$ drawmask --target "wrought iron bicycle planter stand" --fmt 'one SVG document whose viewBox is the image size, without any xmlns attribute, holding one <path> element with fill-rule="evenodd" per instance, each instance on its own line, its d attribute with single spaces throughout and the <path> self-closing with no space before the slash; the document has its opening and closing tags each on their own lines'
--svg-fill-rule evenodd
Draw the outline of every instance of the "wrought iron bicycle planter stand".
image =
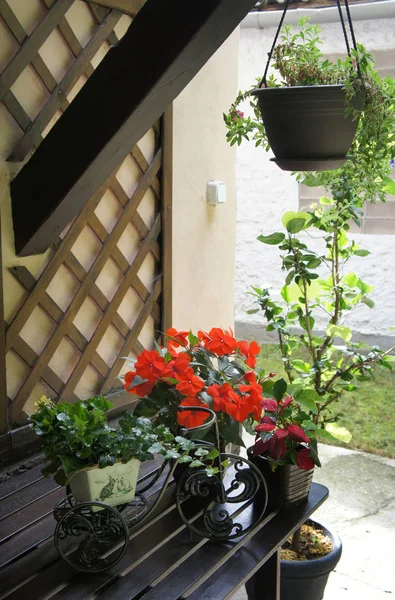
<svg viewBox="0 0 395 600">
<path fill-rule="evenodd" d="M 138 529 L 148 520 L 163 498 L 180 459 L 166 463 L 141 480 L 135 498 L 132 502 L 114 507 L 101 502 L 93 501 L 78 503 L 69 492 L 55 507 L 54 516 L 57 522 L 54 537 L 54 543 L 60 555 L 76 570 L 88 572 L 99 572 L 110 568 L 121 559 L 127 550 L 130 534 Z M 187 527 L 196 534 L 214 541 L 227 541 L 244 536 L 263 518 L 267 504 L 267 489 L 265 480 L 255 465 L 241 456 L 220 452 L 218 459 L 218 473 L 209 477 L 204 468 L 186 468 L 177 485 L 176 502 L 179 515 Z M 195 407 L 180 407 L 180 410 L 197 410 L 209 413 L 212 419 L 201 426 L 183 430 L 184 434 L 214 426 L 216 444 L 194 440 L 197 445 L 209 450 L 215 447 L 220 451 L 219 432 L 215 414 L 211 409 Z M 144 494 L 159 478 L 167 467 L 168 472 L 158 497 L 150 508 Z M 186 502 L 192 499 L 199 501 L 199 511 L 189 518 L 185 511 Z M 251 506 L 258 491 L 263 488 L 264 495 L 260 494 L 261 506 Z M 224 470 L 222 464 L 226 459 L 230 465 Z"/>
</svg>

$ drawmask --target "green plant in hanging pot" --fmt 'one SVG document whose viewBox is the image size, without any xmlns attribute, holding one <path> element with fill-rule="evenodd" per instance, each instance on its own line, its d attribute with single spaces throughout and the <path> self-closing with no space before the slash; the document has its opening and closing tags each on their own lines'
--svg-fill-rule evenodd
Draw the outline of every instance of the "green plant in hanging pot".
<svg viewBox="0 0 395 600">
<path fill-rule="evenodd" d="M 44 475 L 53 475 L 56 481 L 62 485 L 70 485 L 73 496 L 79 501 L 98 501 L 110 505 L 116 505 L 129 502 L 134 498 L 140 462 L 154 459 L 154 454 L 162 454 L 165 460 L 179 458 L 181 454 L 186 456 L 194 444 L 179 436 L 176 441 L 169 429 L 162 425 L 154 426 L 148 418 L 136 417 L 127 412 L 120 419 L 118 428 L 111 427 L 108 422 L 106 413 L 113 406 L 110 402 L 99 396 L 72 404 L 66 403 L 55 404 L 48 398 L 44 396 L 37 402 L 35 412 L 31 415 L 30 420 L 37 435 L 41 437 L 48 464 L 43 471 Z"/>
<path fill-rule="evenodd" d="M 309 18 L 300 18 L 296 32 L 288 25 L 282 29 L 281 44 L 275 47 L 277 32 L 263 79 L 257 79 L 249 90 L 240 93 L 224 118 L 227 129 L 227 140 L 231 145 L 236 144 L 240 145 L 243 139 L 252 140 L 256 146 L 262 146 L 267 150 L 272 149 L 276 158 L 272 159 L 285 171 L 323 171 L 341 168 L 345 161 L 352 163 L 356 160 L 368 163 L 372 158 L 372 139 L 381 156 L 388 155 L 388 133 L 392 130 L 394 89 L 393 81 L 389 78 L 382 80 L 374 69 L 372 57 L 361 44 L 356 44 L 353 34 L 354 47 L 350 48 L 346 37 L 348 56 L 342 61 L 332 62 L 323 58 L 321 50 L 320 27 L 309 24 Z M 252 115 L 239 109 L 246 100 L 251 104 Z M 276 75 L 267 76 L 269 62 L 272 57 Z"/>
</svg>

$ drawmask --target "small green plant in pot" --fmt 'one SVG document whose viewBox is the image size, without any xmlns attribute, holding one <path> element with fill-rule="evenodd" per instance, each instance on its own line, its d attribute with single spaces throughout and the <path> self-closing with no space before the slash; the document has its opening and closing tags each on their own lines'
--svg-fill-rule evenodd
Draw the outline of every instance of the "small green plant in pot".
<svg viewBox="0 0 395 600">
<path fill-rule="evenodd" d="M 238 94 L 228 113 L 224 115 L 228 143 L 240 145 L 244 138 L 267 150 L 272 149 L 276 157 L 275 161 L 282 169 L 292 171 L 323 171 L 340 168 L 345 161 L 350 163 L 348 168 L 352 170 L 355 162 L 361 167 L 363 163 L 371 174 L 371 159 L 382 159 L 388 150 L 388 134 L 393 124 L 393 109 L 394 85 L 391 77 L 381 80 L 374 66 L 372 57 L 362 45 L 358 44 L 343 61 L 332 62 L 323 58 L 321 50 L 320 28 L 316 25 L 311 25 L 308 18 L 300 18 L 296 33 L 290 25 L 283 28 L 281 42 L 273 51 L 273 64 L 277 75 L 256 79 L 251 88 Z M 242 105 L 247 100 L 253 112 Z"/>
<path fill-rule="evenodd" d="M 97 501 L 112 505 L 126 503 L 134 498 L 140 462 L 154 459 L 154 454 L 162 454 L 165 460 L 179 458 L 181 453 L 187 455 L 193 444 L 179 436 L 176 441 L 169 430 L 163 425 L 154 426 L 149 419 L 142 417 L 135 417 L 126 412 L 119 421 L 119 427 L 115 428 L 109 425 L 106 413 L 112 406 L 111 402 L 100 396 L 70 404 L 66 403 L 54 404 L 50 399 L 43 396 L 36 405 L 36 411 L 30 418 L 36 434 L 42 438 L 44 450 L 48 463 L 43 472 L 46 476 L 53 475 L 56 481 L 62 485 L 70 484 L 73 496 L 80 501 Z"/>
</svg>

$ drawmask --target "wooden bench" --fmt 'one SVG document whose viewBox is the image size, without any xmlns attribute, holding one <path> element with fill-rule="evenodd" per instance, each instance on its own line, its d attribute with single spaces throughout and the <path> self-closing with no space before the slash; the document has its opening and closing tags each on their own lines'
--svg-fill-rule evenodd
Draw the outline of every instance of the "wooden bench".
<svg viewBox="0 0 395 600">
<path fill-rule="evenodd" d="M 262 600 L 279 600 L 279 548 L 286 538 L 306 520 L 327 497 L 328 491 L 323 485 L 313 484 L 308 501 L 305 505 L 288 510 L 272 512 L 242 539 L 230 542 L 211 542 L 192 533 L 181 521 L 175 503 L 175 483 L 170 484 L 165 496 L 152 519 L 138 530 L 131 533 L 128 549 L 120 562 L 107 571 L 94 574 L 77 572 L 59 557 L 53 543 L 55 521 L 52 512 L 55 505 L 66 493 L 52 481 L 42 477 L 39 466 L 0 484 L 0 598 L 10 600 L 82 600 L 94 598 L 98 600 L 175 600 L 187 597 L 191 600 L 217 600 L 228 598 L 260 568 L 265 575 L 265 587 L 262 591 Z M 149 501 L 153 501 L 162 485 L 160 479 L 151 490 Z"/>
</svg>

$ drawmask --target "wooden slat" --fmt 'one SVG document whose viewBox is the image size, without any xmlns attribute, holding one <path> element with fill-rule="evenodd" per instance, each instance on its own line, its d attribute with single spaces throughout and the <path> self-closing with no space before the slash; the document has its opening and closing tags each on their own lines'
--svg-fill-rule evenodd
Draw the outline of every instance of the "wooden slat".
<svg viewBox="0 0 395 600">
<path fill-rule="evenodd" d="M 39 482 L 43 477 L 41 473 L 41 465 L 28 470 L 23 473 L 17 475 L 13 475 L 10 479 L 0 484 L 0 501 L 2 501 L 14 494 L 17 493 L 27 487 Z"/>
<path fill-rule="evenodd" d="M 289 510 L 283 510 L 265 528 L 261 528 L 243 544 L 242 552 L 237 554 L 232 551 L 219 565 L 217 558 L 219 553 L 215 547 L 212 559 L 217 565 L 215 571 L 209 568 L 201 579 L 195 592 L 189 595 L 190 589 L 188 589 L 188 599 L 193 600 L 222 600 L 244 584 L 277 550 L 311 515 L 326 499 L 328 495 L 328 490 L 320 484 L 313 484 L 307 503 Z M 196 556 L 196 560 L 200 566 L 200 557 Z M 148 596 L 143 599 L 149 600 Z"/>
<path fill-rule="evenodd" d="M 80 380 L 86 368 L 90 362 L 92 354 L 96 349 L 112 321 L 114 316 L 126 294 L 145 259 L 149 251 L 153 241 L 159 235 L 161 228 L 161 219 L 158 215 L 150 232 L 140 247 L 139 251 L 125 275 L 123 281 L 114 295 L 94 333 L 86 347 L 65 386 L 60 397 L 60 401 L 67 401 Z M 111 369 L 109 375 L 111 375 Z"/>
<path fill-rule="evenodd" d="M 143 153 L 140 149 L 137 143 L 131 151 L 131 153 L 136 162 L 143 173 L 148 169 L 149 164 Z M 159 179 L 155 178 L 152 184 L 152 188 L 158 198 L 160 195 L 160 186 Z"/>
<path fill-rule="evenodd" d="M 25 266 L 9 268 L 10 270 L 19 282 L 30 292 L 32 291 L 37 283 L 34 277 Z M 59 322 L 63 315 L 63 311 L 59 307 L 49 295 L 46 292 L 40 304 L 41 306 L 55 322 Z M 79 331 L 77 327 L 72 323 L 67 331 L 67 336 L 75 345 L 78 349 L 82 352 L 88 343 L 88 341 L 83 334 Z M 92 354 L 91 363 L 102 377 L 105 378 L 109 369 L 109 367 L 97 352 Z"/>
<path fill-rule="evenodd" d="M 41 275 L 39 280 L 39 284 L 35 287 L 26 300 L 11 323 L 7 331 L 6 346 L 7 352 L 13 345 L 14 341 L 35 308 L 41 301 L 45 295 L 47 287 L 64 261 L 81 232 L 86 225 L 91 212 L 96 208 L 108 187 L 106 182 L 88 202 L 75 221 L 65 237 L 59 246 Z"/>
<path fill-rule="evenodd" d="M 28 486 L 7 498 L 0 503 L 0 521 L 13 516 L 21 510 L 26 508 L 31 504 L 36 501 L 43 498 L 54 490 L 59 487 L 53 479 L 48 479 L 42 478 L 41 480 L 33 485 Z M 19 514 L 14 518 L 18 521 Z"/>
<path fill-rule="evenodd" d="M 162 285 L 160 278 L 155 284 L 155 285 L 149 299 L 140 313 L 130 332 L 125 341 L 117 359 L 115 361 L 109 373 L 106 381 L 100 392 L 100 393 L 104 395 L 110 392 L 114 380 L 118 375 L 124 362 L 123 357 L 128 356 L 133 348 L 151 310 L 153 305 L 160 294 Z"/>
<path fill-rule="evenodd" d="M 92 4 L 96 4 L 107 8 L 120 10 L 124 13 L 132 16 L 136 15 L 143 5 L 146 0 L 86 0 Z"/>
<path fill-rule="evenodd" d="M 71 90 L 83 73 L 92 73 L 93 69 L 89 70 L 90 61 L 96 53 L 120 18 L 122 14 L 116 11 L 112 11 L 105 19 L 83 50 L 79 53 L 77 58 L 55 89 L 51 97 L 22 137 L 16 144 L 7 160 L 12 162 L 15 161 L 22 161 L 30 151 L 32 147 L 40 142 L 42 132 L 51 120 L 59 108 L 61 108 L 61 98 L 64 98 Z M 70 42 L 70 36 L 66 37 Z"/>
<path fill-rule="evenodd" d="M 23 44 L 17 53 L 3 71 L 0 77 L 0 102 L 5 94 L 15 82 L 22 72 L 31 61 L 40 48 L 57 25 L 60 19 L 67 11 L 75 0 L 57 0 L 53 6 L 31 34 Z"/>
<path fill-rule="evenodd" d="M 89 224 L 101 243 L 103 243 L 109 234 L 94 212 L 89 220 Z M 121 270 L 124 275 L 129 268 L 130 264 L 116 245 L 112 254 L 112 258 L 117 265 Z M 144 303 L 147 298 L 149 297 L 149 292 L 137 274 L 132 283 L 134 289 Z M 158 305 L 153 306 L 153 317 L 156 322 L 160 323 L 160 309 Z M 156 241 L 151 247 L 151 251 L 154 252 L 154 248 L 159 246 Z M 147 229 L 147 235 L 149 232 L 147 227 Z"/>
<path fill-rule="evenodd" d="M 162 209 L 163 223 L 162 246 L 162 262 L 163 280 L 162 303 L 162 331 L 166 332 L 168 328 L 172 327 L 173 320 L 172 307 L 172 249 L 173 245 L 172 236 L 172 227 L 173 215 L 172 210 L 173 180 L 172 176 L 173 172 L 173 108 L 171 104 L 162 117 L 163 162 L 162 173 Z"/>
<path fill-rule="evenodd" d="M 6 107 L 20 127 L 24 131 L 28 128 L 31 122 L 29 117 L 24 109 L 15 96 L 11 91 L 5 93 L 3 98 L 3 102 Z"/>
<path fill-rule="evenodd" d="M 161 151 L 159 150 L 146 173 L 141 179 L 128 204 L 95 260 L 90 270 L 86 275 L 79 288 L 41 354 L 20 389 L 11 407 L 10 412 L 13 419 L 17 420 L 24 405 L 45 369 L 48 362 L 64 336 L 67 330 L 86 298 L 92 285 L 96 280 L 128 223 L 137 209 L 152 179 L 157 173 L 161 164 Z M 29 298 L 35 293 L 33 291 Z"/>
<path fill-rule="evenodd" d="M 24 339 L 19 336 L 15 341 L 13 348 L 16 353 L 33 369 L 40 357 L 36 353 L 27 343 Z M 49 360 L 47 360 L 41 373 L 41 377 L 56 394 L 59 395 L 64 385 L 63 381 L 48 365 Z M 72 401 L 77 401 L 78 397 L 73 394 Z M 27 417 L 23 417 L 20 422 L 25 422 Z"/>
<path fill-rule="evenodd" d="M 78 214 L 86 200 L 123 160 L 134 146 L 226 39 L 254 4 L 253 0 L 215 0 L 194 5 L 194 18 L 190 19 L 190 6 L 183 0 L 173 0 L 169 4 L 160 0 L 147 0 L 119 44 L 108 53 L 68 108 L 48 134 L 32 157 L 12 182 L 11 189 L 16 249 L 19 256 L 40 253 L 50 245 L 58 233 Z M 40 198 L 40 203 L 32 205 L 31 196 Z M 131 61 L 130 56 L 139 56 L 139 61 Z M 96 127 L 99 119 L 102 127 Z M 67 161 L 68 169 L 62 168 Z M 108 116 L 102 121 L 103 113 Z M 73 162 L 68 159 L 72 154 Z"/>
<path fill-rule="evenodd" d="M 3 282 L 2 241 L 1 229 L 2 227 L 1 220 L 1 214 L 0 216 L 0 434 L 6 433 L 8 429 L 8 409 L 6 369 L 6 352 L 5 347 L 6 339 L 5 332 L 4 309 Z"/>
<path fill-rule="evenodd" d="M 7 2 L 7 0 L 2 0 L 0 3 L 0 13 L 12 33 L 20 45 L 22 45 L 28 36 L 26 32 Z M 37 54 L 30 60 L 33 67 L 49 91 L 52 92 L 55 88 L 57 84 L 56 80 L 48 68 L 39 54 Z"/>
</svg>

